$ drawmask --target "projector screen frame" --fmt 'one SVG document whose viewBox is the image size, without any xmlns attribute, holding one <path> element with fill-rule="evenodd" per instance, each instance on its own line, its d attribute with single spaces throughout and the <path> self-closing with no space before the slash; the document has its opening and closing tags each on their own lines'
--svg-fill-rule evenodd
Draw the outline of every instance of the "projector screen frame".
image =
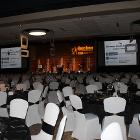
<svg viewBox="0 0 140 140">
<path fill-rule="evenodd" d="M 1 48 L 0 53 L 1 54 L 0 59 L 1 63 L 0 61 L 1 64 L 0 67 L 2 69 L 15 69 L 20 68 L 21 70 L 22 66 L 22 62 L 21 53 L 21 48 L 19 47 L 9 47 L 5 48 Z"/>
<path fill-rule="evenodd" d="M 128 39 L 116 39 L 114 40 L 104 40 L 104 65 L 108 67 L 109 66 L 133 66 L 137 65 L 138 61 L 137 63 L 137 56 L 138 48 L 137 41 L 136 39 L 132 39 L 134 40 L 132 41 Z"/>
</svg>

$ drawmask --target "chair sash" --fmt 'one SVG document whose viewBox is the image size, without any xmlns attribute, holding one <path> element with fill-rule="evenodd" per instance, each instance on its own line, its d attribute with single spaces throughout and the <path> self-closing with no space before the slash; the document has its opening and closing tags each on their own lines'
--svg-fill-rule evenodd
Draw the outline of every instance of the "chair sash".
<svg viewBox="0 0 140 140">
<path fill-rule="evenodd" d="M 54 131 L 55 127 L 43 121 L 42 128 L 43 131 L 48 134 L 53 135 L 54 133 Z"/>
</svg>

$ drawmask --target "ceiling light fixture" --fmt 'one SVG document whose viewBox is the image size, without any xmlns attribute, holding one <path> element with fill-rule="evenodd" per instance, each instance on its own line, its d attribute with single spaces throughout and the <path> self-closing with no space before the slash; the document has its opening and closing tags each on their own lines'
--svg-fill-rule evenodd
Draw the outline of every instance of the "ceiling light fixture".
<svg viewBox="0 0 140 140">
<path fill-rule="evenodd" d="M 34 31 L 30 31 L 29 34 L 29 35 L 36 36 L 41 36 L 46 35 L 46 32 L 42 30 L 32 30 Z"/>
<path fill-rule="evenodd" d="M 38 29 L 27 29 L 23 31 L 23 34 L 34 36 L 43 36 L 47 34 L 47 33 L 51 31 L 52 30 L 46 29 L 40 29 L 36 28 Z"/>
</svg>

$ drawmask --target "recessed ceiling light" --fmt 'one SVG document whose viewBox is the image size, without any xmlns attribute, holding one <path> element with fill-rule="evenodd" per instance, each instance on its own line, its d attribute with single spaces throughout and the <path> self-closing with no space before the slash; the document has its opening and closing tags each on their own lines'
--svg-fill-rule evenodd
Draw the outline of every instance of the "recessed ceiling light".
<svg viewBox="0 0 140 140">
<path fill-rule="evenodd" d="M 43 36 L 47 34 L 47 33 L 51 31 L 52 30 L 46 29 L 27 29 L 23 31 L 23 33 L 28 35 L 35 36 Z"/>
<path fill-rule="evenodd" d="M 29 35 L 36 36 L 41 36 L 46 35 L 46 32 L 42 30 L 33 30 L 29 32 Z"/>
</svg>

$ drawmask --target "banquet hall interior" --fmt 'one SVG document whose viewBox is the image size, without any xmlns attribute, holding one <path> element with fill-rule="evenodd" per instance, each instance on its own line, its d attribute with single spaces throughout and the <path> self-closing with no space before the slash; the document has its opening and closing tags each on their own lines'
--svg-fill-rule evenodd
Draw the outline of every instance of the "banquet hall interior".
<svg viewBox="0 0 140 140">
<path fill-rule="evenodd" d="M 10 1 L 6 0 L 0 3 L 0 140 L 140 140 L 140 48 L 140 0 L 58 0 L 39 0 Z"/>
</svg>

